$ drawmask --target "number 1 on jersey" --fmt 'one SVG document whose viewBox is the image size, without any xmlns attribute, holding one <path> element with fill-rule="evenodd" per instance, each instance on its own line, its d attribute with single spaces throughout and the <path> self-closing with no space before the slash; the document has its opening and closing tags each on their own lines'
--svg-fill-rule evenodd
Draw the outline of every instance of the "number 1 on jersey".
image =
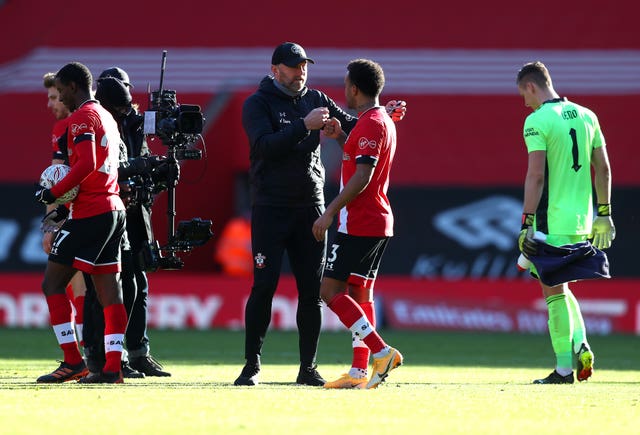
<svg viewBox="0 0 640 435">
<path fill-rule="evenodd" d="M 573 164 L 572 168 L 576 173 L 581 167 L 582 166 L 578 163 L 579 161 L 579 154 L 577 137 L 576 130 L 572 127 L 569 131 L 569 135 L 571 136 L 572 142 L 572 148 Z"/>
</svg>

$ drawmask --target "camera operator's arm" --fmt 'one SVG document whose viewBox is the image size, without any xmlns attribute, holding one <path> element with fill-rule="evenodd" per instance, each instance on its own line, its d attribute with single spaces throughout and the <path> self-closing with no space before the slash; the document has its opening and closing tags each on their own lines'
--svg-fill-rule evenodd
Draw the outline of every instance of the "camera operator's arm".
<svg viewBox="0 0 640 435">
<path fill-rule="evenodd" d="M 118 172 L 119 180 L 124 180 L 136 175 L 144 175 L 151 174 L 155 168 L 159 167 L 165 160 L 158 156 L 140 156 L 120 163 Z"/>
<path fill-rule="evenodd" d="M 278 159 L 291 153 L 295 145 L 307 138 L 310 133 L 306 126 L 303 118 L 293 119 L 290 123 L 285 125 L 281 130 L 275 132 L 272 122 L 272 111 L 277 109 L 271 107 L 268 101 L 262 98 L 253 95 L 246 100 L 243 106 L 242 113 L 242 124 L 248 136 L 250 147 L 250 152 L 258 158 L 273 159 Z"/>
<path fill-rule="evenodd" d="M 167 159 L 162 159 L 158 165 L 154 169 L 151 173 L 151 177 L 156 186 L 161 183 L 165 183 L 169 184 L 170 180 L 174 180 L 173 181 L 174 186 L 178 182 L 180 175 L 180 166 L 176 160 L 172 163 Z M 163 186 L 162 190 L 166 189 L 167 186 Z"/>
</svg>

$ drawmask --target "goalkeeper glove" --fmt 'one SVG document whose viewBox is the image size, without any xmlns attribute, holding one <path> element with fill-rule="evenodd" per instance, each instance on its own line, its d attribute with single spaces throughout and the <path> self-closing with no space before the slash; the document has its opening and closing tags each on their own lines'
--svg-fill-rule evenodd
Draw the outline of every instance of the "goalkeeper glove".
<svg viewBox="0 0 640 435">
<path fill-rule="evenodd" d="M 56 200 L 56 197 L 52 194 L 50 190 L 38 185 L 36 189 L 35 196 L 36 201 L 40 202 L 47 205 L 53 204 Z"/>
<path fill-rule="evenodd" d="M 406 111 L 406 102 L 402 100 L 391 100 L 386 104 L 385 109 L 387 113 L 392 119 L 395 122 L 401 121 L 405 115 Z"/>
<path fill-rule="evenodd" d="M 54 233 L 58 231 L 62 226 L 66 220 L 69 214 L 69 209 L 63 205 L 59 205 L 57 208 L 46 214 L 42 220 L 41 228 L 43 232 L 48 233 Z"/>
<path fill-rule="evenodd" d="M 597 209 L 597 215 L 592 224 L 592 229 L 589 237 L 592 241 L 593 246 L 599 249 L 606 249 L 610 247 L 616 235 L 615 227 L 611 217 L 611 208 L 610 204 L 598 204 Z"/>
<path fill-rule="evenodd" d="M 536 255 L 537 253 L 538 244 L 534 238 L 534 231 L 533 227 L 535 216 L 534 214 L 523 213 L 522 218 L 522 224 L 520 233 L 518 238 L 518 242 L 519 250 L 528 258 L 529 256 Z"/>
</svg>

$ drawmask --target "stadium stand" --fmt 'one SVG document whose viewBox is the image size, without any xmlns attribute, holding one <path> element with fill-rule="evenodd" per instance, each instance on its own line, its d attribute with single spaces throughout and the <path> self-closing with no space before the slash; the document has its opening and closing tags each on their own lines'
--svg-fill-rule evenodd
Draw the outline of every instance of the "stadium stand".
<svg viewBox="0 0 640 435">
<path fill-rule="evenodd" d="M 205 127 L 206 160 L 184 162 L 177 192 L 177 218 L 203 217 L 214 220 L 214 231 L 220 231 L 236 210 L 235 179 L 248 167 L 248 147 L 240 123 L 241 104 L 267 72 L 272 48 L 286 39 L 300 42 L 317 62 L 310 69 L 310 83 L 341 102 L 344 67 L 352 57 L 370 57 L 384 65 L 388 82 L 382 99 L 399 98 L 408 101 L 409 113 L 398 128 L 399 140 L 391 194 L 397 216 L 397 236 L 388 253 L 390 273 L 425 278 L 514 277 L 516 249 L 509 229 L 501 234 L 505 242 L 479 248 L 467 246 L 447 236 L 446 230 L 430 223 L 437 216 L 456 220 L 454 211 L 499 209 L 507 219 L 518 207 L 526 163 L 520 128 L 528 112 L 515 88 L 515 73 L 523 62 L 541 58 L 551 69 L 558 92 L 597 111 L 607 139 L 614 175 L 615 214 L 620 236 L 610 255 L 616 276 L 640 280 L 631 252 L 640 242 L 637 227 L 640 148 L 636 145 L 635 110 L 640 104 L 640 34 L 635 23 L 640 7 L 637 3 L 605 6 L 598 0 L 584 0 L 579 8 L 566 2 L 555 3 L 551 16 L 547 8 L 528 8 L 526 14 L 511 1 L 495 0 L 490 6 L 472 1 L 440 3 L 435 7 L 424 1 L 410 0 L 396 4 L 373 2 L 364 10 L 361 2 L 326 0 L 321 11 L 309 11 L 292 0 L 279 1 L 277 8 L 267 2 L 249 2 L 241 8 L 234 2 L 193 1 L 181 6 L 169 1 L 127 2 L 128 20 L 123 20 L 119 7 L 87 9 L 86 1 L 68 0 L 55 5 L 55 17 L 37 13 L 42 4 L 34 0 L 0 2 L 0 36 L 4 42 L 0 57 L 0 117 L 3 121 L 2 150 L 12 150 L 11 161 L 0 174 L 0 186 L 15 206 L 5 212 L 0 223 L 16 231 L 15 244 L 0 250 L 0 270 L 32 271 L 41 269 L 43 258 L 24 256 L 38 208 L 30 203 L 30 187 L 50 160 L 48 139 L 52 123 L 41 81 L 42 74 L 75 59 L 88 65 L 95 74 L 112 64 L 124 67 L 132 77 L 135 102 L 146 108 L 148 87 L 158 87 L 161 51 L 168 50 L 165 87 L 177 90 L 179 103 L 200 104 L 208 121 Z M 185 269 L 201 272 L 210 270 L 214 246 L 213 242 L 192 252 Z M 157 235 L 165 234 L 164 196 L 159 197 L 153 214 Z M 341 21 L 324 22 L 323 10 L 341 14 Z M 86 27 L 82 37 L 70 36 L 69 26 Z M 207 202 L 195 195 L 204 186 L 211 190 Z M 87 10 L 94 12 L 89 23 L 80 20 Z M 152 143 L 154 152 L 163 154 L 162 143 Z"/>
</svg>

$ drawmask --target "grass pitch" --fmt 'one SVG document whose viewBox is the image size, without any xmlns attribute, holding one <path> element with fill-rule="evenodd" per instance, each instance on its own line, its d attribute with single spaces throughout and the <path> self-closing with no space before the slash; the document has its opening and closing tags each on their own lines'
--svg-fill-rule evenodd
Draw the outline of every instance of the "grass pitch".
<svg viewBox="0 0 640 435">
<path fill-rule="evenodd" d="M 150 331 L 153 353 L 174 376 L 170 378 L 150 378 L 126 381 L 124 385 L 84 386 L 73 382 L 57 385 L 37 385 L 34 379 L 58 366 L 55 359 L 61 357 L 51 330 L 0 329 L 0 425 L 2 434 L 88 433 L 191 434 L 348 434 L 385 433 L 422 434 L 482 433 L 555 434 L 578 433 L 638 433 L 640 422 L 640 338 L 632 336 L 592 337 L 590 341 L 596 355 L 594 375 L 590 381 L 572 385 L 531 385 L 533 379 L 546 376 L 552 369 L 554 361 L 548 337 L 539 335 L 487 334 L 383 331 L 384 340 L 403 351 L 406 364 L 392 372 L 385 383 L 375 390 L 329 390 L 295 385 L 298 366 L 297 336 L 295 332 L 270 331 L 264 347 L 261 384 L 255 387 L 235 387 L 231 385 L 243 366 L 243 332 L 217 331 Z M 318 359 L 321 374 L 328 379 L 336 378 L 350 366 L 350 338 L 347 332 L 322 334 Z"/>
</svg>

